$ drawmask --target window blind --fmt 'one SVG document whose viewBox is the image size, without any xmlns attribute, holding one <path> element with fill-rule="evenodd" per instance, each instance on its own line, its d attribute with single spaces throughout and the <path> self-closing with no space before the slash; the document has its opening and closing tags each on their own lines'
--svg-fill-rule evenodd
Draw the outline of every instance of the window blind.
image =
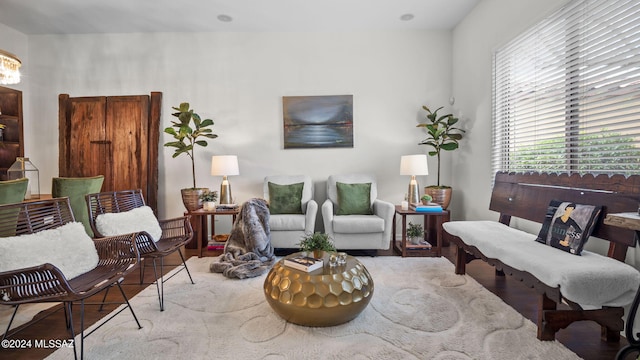
<svg viewBox="0 0 640 360">
<path fill-rule="evenodd" d="M 522 172 L 532 171 L 561 173 L 626 174 L 640 174 L 640 2 L 636 0 L 573 0 L 556 12 L 496 51 L 493 58 L 493 110 L 492 170 L 497 171 Z"/>
</svg>

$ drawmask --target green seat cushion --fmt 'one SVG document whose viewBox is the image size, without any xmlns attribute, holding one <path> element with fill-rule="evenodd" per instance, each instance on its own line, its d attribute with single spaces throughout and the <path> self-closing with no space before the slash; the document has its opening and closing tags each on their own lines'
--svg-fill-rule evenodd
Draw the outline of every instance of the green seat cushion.
<svg viewBox="0 0 640 360">
<path fill-rule="evenodd" d="M 271 214 L 303 214 L 301 203 L 304 182 L 286 185 L 282 185 L 268 182 L 269 196 L 269 209 Z"/>
<path fill-rule="evenodd" d="M 371 188 L 371 183 L 357 183 L 351 184 L 336 182 L 337 195 L 338 203 L 338 207 L 336 211 L 336 215 L 373 215 L 370 198 Z"/>
<path fill-rule="evenodd" d="M 52 179 L 52 195 L 54 198 L 63 197 L 69 197 L 69 201 L 74 215 L 75 220 L 83 224 L 88 235 L 92 237 L 95 236 L 90 225 L 88 211 L 85 195 L 100 192 L 105 177 L 101 175 L 93 177 L 63 178 L 61 177 Z"/>
<path fill-rule="evenodd" d="M 21 178 L 21 179 L 2 181 L 0 181 L 0 204 L 5 204 L 18 203 L 23 201 L 27 190 L 28 184 L 28 178 Z"/>
</svg>

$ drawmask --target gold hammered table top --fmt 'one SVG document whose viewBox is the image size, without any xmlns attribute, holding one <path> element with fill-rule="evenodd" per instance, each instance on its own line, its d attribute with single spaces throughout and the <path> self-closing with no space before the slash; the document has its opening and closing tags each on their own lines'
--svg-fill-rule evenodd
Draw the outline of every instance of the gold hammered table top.
<svg viewBox="0 0 640 360">
<path fill-rule="evenodd" d="M 264 291 L 265 297 L 273 310 L 285 320 L 296 324 L 308 326 L 334 326 L 352 320 L 367 306 L 373 294 L 374 286 L 373 280 L 364 265 L 352 256 L 347 256 L 346 264 L 334 267 L 329 267 L 329 253 L 323 253 L 324 267 L 311 272 L 302 271 L 285 266 L 283 259 L 276 263 L 267 276 L 264 283 Z M 286 257 L 293 257 L 301 253 L 295 253 Z"/>
</svg>

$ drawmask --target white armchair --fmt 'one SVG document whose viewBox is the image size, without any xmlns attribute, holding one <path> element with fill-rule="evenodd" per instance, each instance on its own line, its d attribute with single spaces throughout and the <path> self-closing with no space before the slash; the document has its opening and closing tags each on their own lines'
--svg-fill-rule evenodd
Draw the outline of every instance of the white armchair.
<svg viewBox="0 0 640 360">
<path fill-rule="evenodd" d="M 395 209 L 391 203 L 377 199 L 377 189 L 375 176 L 363 174 L 354 174 L 352 175 L 333 175 L 328 178 L 327 185 L 327 199 L 322 206 L 322 213 L 325 232 L 332 237 L 337 249 L 389 249 L 390 245 L 393 217 Z M 367 184 L 370 184 L 369 194 L 366 194 Z M 360 200 L 360 204 L 353 205 L 354 199 L 356 203 Z M 357 199 L 358 192 L 361 199 Z M 349 204 L 347 200 L 352 200 Z"/>
<path fill-rule="evenodd" d="M 316 217 L 318 209 L 318 204 L 313 198 L 313 185 L 310 177 L 305 175 L 279 175 L 265 177 L 263 187 L 264 197 L 269 203 L 271 212 L 269 222 L 271 234 L 271 243 L 274 248 L 298 248 L 298 244 L 305 234 L 310 234 L 314 233 Z M 299 208 L 290 201 L 293 199 L 298 199 L 298 195 L 291 196 L 290 191 L 297 191 L 295 184 L 303 183 L 299 203 Z M 279 195 L 286 198 L 284 199 L 278 198 Z M 292 204 L 295 209 L 291 209 Z M 289 204 L 285 203 L 289 200 Z"/>
</svg>

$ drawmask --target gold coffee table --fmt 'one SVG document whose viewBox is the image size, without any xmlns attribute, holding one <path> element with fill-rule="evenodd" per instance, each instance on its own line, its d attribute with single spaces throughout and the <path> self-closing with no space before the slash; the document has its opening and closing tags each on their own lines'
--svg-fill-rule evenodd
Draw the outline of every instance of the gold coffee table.
<svg viewBox="0 0 640 360">
<path fill-rule="evenodd" d="M 323 253 L 324 267 L 311 272 L 300 271 L 283 265 L 284 258 L 277 262 L 267 275 L 264 284 L 264 291 L 266 299 L 275 312 L 285 320 L 296 324 L 308 326 L 332 326 L 344 323 L 353 319 L 364 310 L 370 301 L 374 290 L 373 280 L 365 267 L 355 257 L 347 256 L 346 265 L 335 267 L 329 267 L 329 253 Z M 296 253 L 286 257 L 300 255 Z"/>
</svg>

